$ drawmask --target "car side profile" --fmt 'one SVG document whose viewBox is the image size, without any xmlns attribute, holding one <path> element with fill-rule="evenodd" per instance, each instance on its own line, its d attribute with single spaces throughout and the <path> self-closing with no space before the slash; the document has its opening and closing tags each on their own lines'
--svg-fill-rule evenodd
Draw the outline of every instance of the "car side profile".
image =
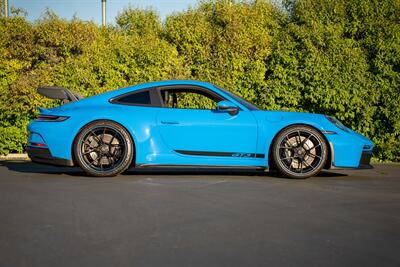
<svg viewBox="0 0 400 267">
<path fill-rule="evenodd" d="M 323 169 L 342 168 L 368 168 L 373 148 L 372 141 L 348 128 L 336 119 L 327 115 L 295 112 L 262 110 L 232 93 L 213 84 L 199 81 L 177 80 L 146 83 L 128 87 L 85 98 L 72 91 L 57 87 L 45 87 L 37 89 L 39 93 L 50 98 L 64 100 L 65 104 L 54 108 L 47 109 L 39 108 L 41 114 L 28 125 L 29 137 L 27 151 L 30 158 L 35 162 L 68 166 L 80 166 L 89 176 L 114 176 L 130 168 L 162 167 L 209 168 L 252 168 L 264 170 L 275 169 L 285 176 L 293 178 L 304 178 L 316 175 Z"/>
</svg>

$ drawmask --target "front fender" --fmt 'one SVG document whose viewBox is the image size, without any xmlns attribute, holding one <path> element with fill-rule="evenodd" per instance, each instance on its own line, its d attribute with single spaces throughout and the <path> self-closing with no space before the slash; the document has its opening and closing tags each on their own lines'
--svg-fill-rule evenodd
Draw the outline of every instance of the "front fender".
<svg viewBox="0 0 400 267">
<path fill-rule="evenodd" d="M 326 119 L 324 115 L 318 114 L 292 112 L 270 111 L 262 111 L 260 112 L 254 112 L 259 124 L 259 128 L 258 153 L 265 153 L 265 151 L 270 151 L 274 139 L 280 131 L 292 125 L 299 125 L 299 124 L 311 126 L 321 132 L 327 141 L 331 150 L 331 161 L 334 166 L 347 167 L 358 167 L 364 146 L 369 146 L 371 150 L 374 144 L 367 138 L 355 132 L 350 130 L 347 132 L 340 129 Z M 267 159 L 267 165 L 269 165 L 268 158 Z"/>
</svg>

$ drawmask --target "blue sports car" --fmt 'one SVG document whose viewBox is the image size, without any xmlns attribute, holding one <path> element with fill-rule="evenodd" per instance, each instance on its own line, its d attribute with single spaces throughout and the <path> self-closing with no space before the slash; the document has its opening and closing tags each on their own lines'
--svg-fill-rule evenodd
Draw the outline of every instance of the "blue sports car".
<svg viewBox="0 0 400 267">
<path fill-rule="evenodd" d="M 43 87 L 38 89 L 39 93 L 49 98 L 63 100 L 65 105 L 48 109 L 39 108 L 41 114 L 28 125 L 29 137 L 27 151 L 30 158 L 35 162 L 69 166 L 80 166 L 89 176 L 114 176 L 130 168 L 162 167 L 213 168 L 275 169 L 284 176 L 295 178 L 304 178 L 316 175 L 323 169 L 342 168 L 368 168 L 374 144 L 367 138 L 346 127 L 334 117 L 318 114 L 262 110 L 232 93 L 213 84 L 197 81 L 176 80 L 145 83 L 85 98 L 73 91 L 59 87 Z"/>
</svg>

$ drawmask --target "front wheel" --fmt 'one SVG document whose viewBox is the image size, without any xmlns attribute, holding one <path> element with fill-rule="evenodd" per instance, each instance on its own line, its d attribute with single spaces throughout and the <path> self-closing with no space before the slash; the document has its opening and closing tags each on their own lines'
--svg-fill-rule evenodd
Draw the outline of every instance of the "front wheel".
<svg viewBox="0 0 400 267">
<path fill-rule="evenodd" d="M 118 124 L 111 121 L 102 120 L 93 122 L 85 126 L 80 132 L 76 138 L 74 144 L 74 152 L 75 158 L 78 164 L 88 175 L 102 177 L 117 175 L 126 170 L 130 165 L 134 155 L 133 143 L 129 134 L 125 128 Z"/>
<path fill-rule="evenodd" d="M 272 147 L 272 158 L 278 171 L 285 176 L 292 178 L 307 178 L 318 174 L 326 163 L 328 152 L 326 143 L 321 133 L 320 133 L 312 127 L 300 125 L 295 125 L 287 128 L 280 132 L 276 138 Z"/>
</svg>

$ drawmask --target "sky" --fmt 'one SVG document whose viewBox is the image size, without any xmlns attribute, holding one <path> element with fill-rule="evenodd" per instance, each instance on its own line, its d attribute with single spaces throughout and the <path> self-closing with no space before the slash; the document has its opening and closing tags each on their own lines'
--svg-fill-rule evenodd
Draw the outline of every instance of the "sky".
<svg viewBox="0 0 400 267">
<path fill-rule="evenodd" d="M 22 8 L 29 13 L 27 18 L 31 21 L 34 21 L 42 16 L 47 7 L 52 10 L 61 18 L 71 19 L 75 15 L 79 18 L 85 20 L 91 20 L 101 25 L 101 0 L 9 0 L 9 6 L 11 7 Z M 171 1 L 157 0 L 107 0 L 107 16 L 106 14 L 107 23 L 114 23 L 116 15 L 128 6 L 143 8 L 152 7 L 157 10 L 161 18 L 164 19 L 167 15 L 176 11 L 181 11 L 186 9 L 190 6 L 195 7 L 198 1 L 196 0 L 175 0 Z"/>
</svg>

